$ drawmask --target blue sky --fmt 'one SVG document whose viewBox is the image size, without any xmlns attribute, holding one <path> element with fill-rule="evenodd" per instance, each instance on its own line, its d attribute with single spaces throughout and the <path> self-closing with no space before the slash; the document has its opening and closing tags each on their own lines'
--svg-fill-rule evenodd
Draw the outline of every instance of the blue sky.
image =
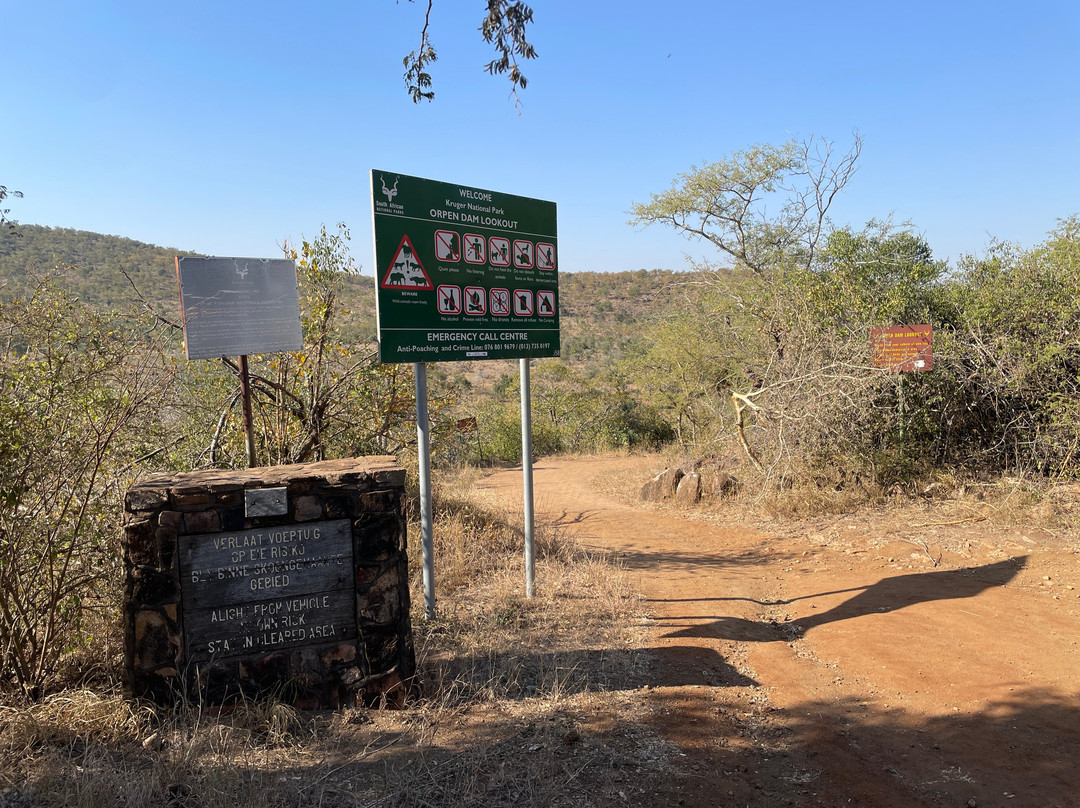
<svg viewBox="0 0 1080 808">
<path fill-rule="evenodd" d="M 688 267 L 686 256 L 714 260 L 716 252 L 662 228 L 629 227 L 628 207 L 668 188 L 676 174 L 755 144 L 819 135 L 846 149 L 856 129 L 865 140 L 859 171 L 832 211 L 835 224 L 860 226 L 873 217 L 910 220 L 943 260 L 982 252 L 993 237 L 1034 245 L 1063 217 L 1080 212 L 1080 4 L 1075 0 L 1016 2 L 786 2 L 535 0 L 531 38 L 541 58 L 523 66 L 529 82 L 516 109 L 506 81 L 482 72 L 492 55 L 476 31 L 486 4 L 480 0 L 436 0 L 430 31 L 440 59 L 432 68 L 436 98 L 415 106 L 404 91 L 402 58 L 418 45 L 425 1 L 359 0 L 300 3 L 189 0 L 181 4 L 110 1 L 0 0 L 0 42 L 5 74 L 0 86 L 0 183 L 25 194 L 8 205 L 22 222 L 98 231 L 213 255 L 278 257 L 279 246 L 345 220 L 353 232 L 353 256 L 372 273 L 369 170 L 375 168 L 555 201 L 559 207 L 560 268 L 565 271 Z"/>
</svg>

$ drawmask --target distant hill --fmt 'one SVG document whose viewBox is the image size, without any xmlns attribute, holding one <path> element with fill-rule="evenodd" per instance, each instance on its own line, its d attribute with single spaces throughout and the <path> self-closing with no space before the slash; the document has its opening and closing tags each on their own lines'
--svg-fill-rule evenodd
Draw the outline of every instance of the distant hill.
<svg viewBox="0 0 1080 808">
<path fill-rule="evenodd" d="M 670 304 L 670 292 L 683 276 L 670 270 L 640 270 L 609 273 L 580 272 L 576 273 L 560 273 L 562 352 L 564 358 L 587 361 L 622 358 L 630 346 L 640 342 L 644 331 Z"/>
<path fill-rule="evenodd" d="M 144 300 L 165 317 L 179 320 L 179 298 L 174 257 L 198 255 L 194 252 L 147 244 L 127 238 L 72 229 L 19 224 L 18 235 L 0 229 L 0 299 L 26 294 L 33 287 L 35 277 L 59 269 L 69 291 L 83 302 L 106 308 L 117 308 Z M 350 341 L 369 342 L 375 340 L 374 279 L 359 276 L 346 278 L 343 297 L 346 311 L 341 323 L 344 338 Z"/>
<path fill-rule="evenodd" d="M 168 316 L 175 316 L 178 309 L 174 256 L 195 254 L 156 246 L 121 237 L 71 229 L 21 224 L 16 234 L 0 230 L 0 296 L 7 298 L 25 294 L 34 286 L 35 278 L 55 270 L 62 273 L 69 291 L 84 302 L 103 307 L 119 306 L 139 298 L 131 283 L 137 287 L 141 295 Z"/>
<path fill-rule="evenodd" d="M 0 228 L 0 299 L 23 295 L 33 287 L 35 277 L 59 268 L 70 292 L 88 304 L 115 309 L 144 299 L 165 317 L 180 318 L 174 256 L 198 253 L 153 245 L 122 237 L 72 229 L 19 224 L 17 236 Z M 681 276 L 671 270 L 641 270 L 613 273 L 560 273 L 560 286 L 563 358 L 596 362 L 618 357 L 641 335 L 642 329 L 667 305 L 669 289 Z M 349 342 L 373 342 L 375 338 L 374 279 L 367 276 L 349 276 L 342 296 L 345 312 L 341 322 L 343 338 Z"/>
</svg>

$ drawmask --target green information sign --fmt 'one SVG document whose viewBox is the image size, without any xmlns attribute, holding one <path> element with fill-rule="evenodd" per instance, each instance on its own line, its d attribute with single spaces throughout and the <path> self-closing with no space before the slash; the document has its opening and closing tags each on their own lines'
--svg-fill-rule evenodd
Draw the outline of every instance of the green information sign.
<svg viewBox="0 0 1080 808">
<path fill-rule="evenodd" d="M 371 172 L 373 206 L 378 333 L 382 363 L 549 357 L 560 355 L 556 203 L 376 170 Z"/>
</svg>

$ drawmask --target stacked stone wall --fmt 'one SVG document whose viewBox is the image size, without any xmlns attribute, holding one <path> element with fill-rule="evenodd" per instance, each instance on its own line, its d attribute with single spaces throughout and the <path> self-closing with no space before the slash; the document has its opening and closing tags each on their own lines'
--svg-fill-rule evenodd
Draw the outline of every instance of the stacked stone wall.
<svg viewBox="0 0 1080 808">
<path fill-rule="evenodd" d="M 131 488 L 126 495 L 123 547 L 126 572 L 124 648 L 132 694 L 165 703 L 182 694 L 221 703 L 264 692 L 308 708 L 402 700 L 416 671 L 410 622 L 405 516 L 404 472 L 391 457 L 371 457 L 288 466 L 156 476 Z"/>
</svg>

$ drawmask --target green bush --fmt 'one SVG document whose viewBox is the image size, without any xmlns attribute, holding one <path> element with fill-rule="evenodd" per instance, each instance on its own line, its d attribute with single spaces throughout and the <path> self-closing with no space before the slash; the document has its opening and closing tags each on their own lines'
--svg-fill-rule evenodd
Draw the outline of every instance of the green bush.
<svg viewBox="0 0 1080 808">
<path fill-rule="evenodd" d="M 13 686 L 35 696 L 64 653 L 89 638 L 87 617 L 98 607 L 116 608 L 120 559 L 116 550 L 123 491 L 136 463 L 154 441 L 155 425 L 175 369 L 144 323 L 98 312 L 61 293 L 46 279 L 27 300 L 13 300 L 0 304 L 0 685 Z"/>
</svg>

